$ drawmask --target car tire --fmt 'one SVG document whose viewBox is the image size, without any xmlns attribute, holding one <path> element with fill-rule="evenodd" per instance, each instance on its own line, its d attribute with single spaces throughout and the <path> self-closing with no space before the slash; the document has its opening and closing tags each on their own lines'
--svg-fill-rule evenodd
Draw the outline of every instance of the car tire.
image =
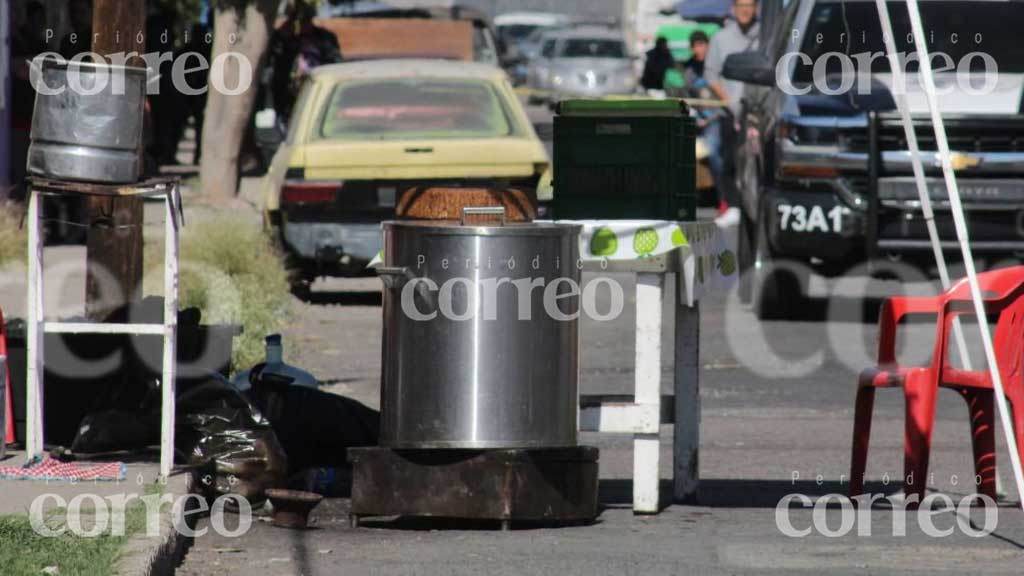
<svg viewBox="0 0 1024 576">
<path fill-rule="evenodd" d="M 269 224 L 268 233 L 276 250 L 280 256 L 286 271 L 291 293 L 301 300 L 309 300 L 313 278 L 302 265 L 298 258 L 286 247 L 283 241 L 283 233 L 279 225 Z"/>
<path fill-rule="evenodd" d="M 755 256 L 751 276 L 753 308 L 755 315 L 761 320 L 798 320 L 806 309 L 806 288 L 809 278 L 805 271 L 807 266 L 800 263 L 780 258 L 773 251 L 768 241 L 765 219 L 760 219 L 762 223 L 756 226 L 756 241 L 753 248 Z"/>
</svg>

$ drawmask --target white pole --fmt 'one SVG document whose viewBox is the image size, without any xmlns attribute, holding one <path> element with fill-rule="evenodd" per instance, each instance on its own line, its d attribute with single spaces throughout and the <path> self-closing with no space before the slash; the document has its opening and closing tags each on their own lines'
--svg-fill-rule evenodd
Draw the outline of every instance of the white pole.
<svg viewBox="0 0 1024 576">
<path fill-rule="evenodd" d="M 938 234 L 929 192 L 927 186 L 916 133 L 912 122 L 909 103 L 906 93 L 906 79 L 903 73 L 894 41 L 894 33 L 885 0 L 875 0 L 882 27 L 883 37 L 886 47 L 891 70 L 893 87 L 891 91 L 904 127 L 912 162 L 913 172 L 922 210 L 943 290 L 949 290 L 951 281 Z M 964 369 L 971 370 L 971 364 L 969 354 L 959 320 L 953 324 L 953 333 Z"/>
<path fill-rule="evenodd" d="M 43 269 L 44 241 L 42 235 L 42 211 L 40 193 L 30 186 L 28 192 L 28 213 L 26 224 L 28 231 L 28 291 L 26 300 L 28 321 L 27 325 L 26 354 L 27 361 L 26 396 L 26 458 L 30 461 L 43 455 L 44 447 L 44 419 L 43 401 L 45 364 L 44 359 L 44 349 L 45 335 L 43 327 L 44 318 L 43 309 Z"/>
<path fill-rule="evenodd" d="M 920 70 L 928 101 L 935 133 L 955 226 L 963 257 L 982 341 L 1008 447 L 1022 509 L 1024 509 L 1024 476 L 1004 391 L 1003 384 L 996 360 L 990 329 L 969 243 L 969 238 L 957 181 L 952 165 L 948 141 L 941 112 L 938 105 L 933 73 L 917 0 L 906 0 L 914 37 L 914 42 L 919 54 Z"/>
<path fill-rule="evenodd" d="M 165 243 L 164 328 L 161 387 L 162 396 L 160 476 L 164 479 L 169 478 L 173 467 L 175 434 L 177 357 L 179 277 L 179 223 L 177 219 L 177 205 L 178 183 L 174 182 L 166 191 Z"/>
</svg>

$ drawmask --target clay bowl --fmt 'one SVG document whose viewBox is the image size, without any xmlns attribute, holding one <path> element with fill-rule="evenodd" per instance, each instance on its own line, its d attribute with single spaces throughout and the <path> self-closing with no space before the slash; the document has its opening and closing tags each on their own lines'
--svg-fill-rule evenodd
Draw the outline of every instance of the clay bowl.
<svg viewBox="0 0 1024 576">
<path fill-rule="evenodd" d="M 272 524 L 280 527 L 298 529 L 307 528 L 309 515 L 312 510 L 323 500 L 323 496 L 315 493 L 295 490 L 273 489 L 267 489 L 266 494 L 273 507 Z"/>
</svg>

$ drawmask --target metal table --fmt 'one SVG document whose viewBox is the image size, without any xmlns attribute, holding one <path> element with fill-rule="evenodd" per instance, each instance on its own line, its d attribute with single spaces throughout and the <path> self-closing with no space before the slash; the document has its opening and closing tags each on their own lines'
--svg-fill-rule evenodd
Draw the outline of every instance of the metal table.
<svg viewBox="0 0 1024 576">
<path fill-rule="evenodd" d="M 581 395 L 580 429 L 584 431 L 632 434 L 634 447 L 633 508 L 635 513 L 658 513 L 659 507 L 660 424 L 674 423 L 673 450 L 673 501 L 692 504 L 696 499 L 699 477 L 700 368 L 699 363 L 700 319 L 699 299 L 705 292 L 725 290 L 736 278 L 734 258 L 720 230 L 712 223 L 680 223 L 656 221 L 615 222 L 591 221 L 573 221 L 584 226 L 581 245 L 585 271 L 600 273 L 626 272 L 636 274 L 636 338 L 634 395 Z M 621 234 L 655 230 L 665 251 L 655 249 L 640 255 L 620 251 L 605 257 L 594 255 L 594 238 L 603 227 Z M 662 312 L 664 297 L 669 297 L 675 310 L 674 395 L 662 397 L 660 389 L 663 324 Z M 668 274 L 675 277 L 677 289 L 665 293 Z"/>
</svg>

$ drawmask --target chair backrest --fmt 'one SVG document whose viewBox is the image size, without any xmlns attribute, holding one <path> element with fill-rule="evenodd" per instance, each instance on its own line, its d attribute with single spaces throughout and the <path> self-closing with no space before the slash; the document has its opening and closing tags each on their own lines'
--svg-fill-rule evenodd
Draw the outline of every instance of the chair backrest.
<svg viewBox="0 0 1024 576">
<path fill-rule="evenodd" d="M 1024 386 L 1024 329 L 1024 291 L 1020 291 L 1014 301 L 1005 309 L 1000 314 L 995 331 L 994 340 L 995 353 L 1004 382 L 1004 387 L 1019 386 Z"/>
<path fill-rule="evenodd" d="M 1015 293 L 1024 289 L 1024 266 L 1016 266 L 989 271 L 977 275 L 983 298 L 989 300 L 1003 300 L 1013 297 Z M 943 295 L 946 300 L 968 300 L 972 297 L 967 277 L 958 281 Z"/>
<path fill-rule="evenodd" d="M 1004 386 L 1024 386 L 1024 371 L 1022 365 L 1024 361 L 1024 266 L 1015 266 L 987 272 L 977 275 L 983 298 L 991 302 L 997 302 L 1001 307 L 994 333 L 994 347 L 999 369 L 1004 381 Z M 960 280 L 944 294 L 945 301 L 971 299 L 969 283 L 966 278 Z"/>
</svg>

